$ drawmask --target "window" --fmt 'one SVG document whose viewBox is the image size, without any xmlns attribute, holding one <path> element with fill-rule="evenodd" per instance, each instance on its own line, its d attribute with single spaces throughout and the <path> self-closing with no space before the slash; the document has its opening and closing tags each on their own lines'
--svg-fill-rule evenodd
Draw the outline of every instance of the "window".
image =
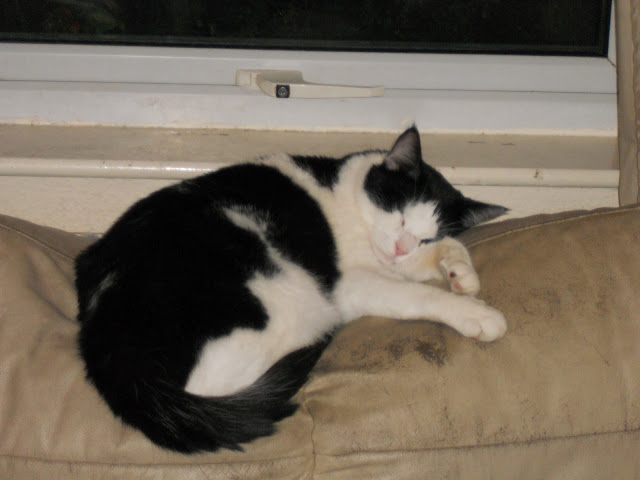
<svg viewBox="0 0 640 480">
<path fill-rule="evenodd" d="M 536 2 L 525 0 L 413 0 L 344 2 L 339 0 L 269 1 L 245 0 L 195 1 L 101 0 L 0 0 L 0 90 L 0 121 L 185 126 L 236 126 L 261 128 L 398 129 L 408 121 L 416 121 L 422 130 L 510 131 L 615 132 L 615 54 L 610 48 L 611 1 L 599 0 L 547 0 Z M 300 70 L 308 81 L 333 84 L 385 86 L 385 96 L 369 99 L 286 100 L 267 97 L 255 89 L 236 85 L 236 72 L 241 69 Z"/>
<path fill-rule="evenodd" d="M 21 2 L 3 1 L 2 38 L 6 40 L 186 46 L 414 52 L 449 52 L 555 54 L 606 56 L 611 2 L 603 0 L 546 0 L 534 2 L 527 0 L 450 0 L 446 2 L 430 0 L 363 0 L 356 2 L 329 0 L 309 0 L 294 2 L 287 0 L 243 0 L 193 1 L 175 0 L 166 2 L 94 0 L 25 0 Z"/>
</svg>

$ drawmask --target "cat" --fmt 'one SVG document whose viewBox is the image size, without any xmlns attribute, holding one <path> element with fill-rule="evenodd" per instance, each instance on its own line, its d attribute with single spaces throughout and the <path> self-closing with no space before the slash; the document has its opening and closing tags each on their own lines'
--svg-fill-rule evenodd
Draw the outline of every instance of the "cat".
<svg viewBox="0 0 640 480">
<path fill-rule="evenodd" d="M 502 215 L 508 209 L 466 198 L 422 158 L 419 133 L 414 125 L 400 135 L 390 150 L 355 153 L 340 159 L 280 154 L 221 169 L 159 190 L 136 203 L 99 239 L 77 257 L 76 268 L 80 329 L 78 341 L 87 376 L 117 417 L 140 430 L 158 446 L 185 453 L 226 449 L 242 450 L 242 444 L 273 433 L 277 422 L 296 411 L 291 397 L 300 389 L 335 330 L 345 323 L 370 314 L 399 319 L 427 319 L 448 325 L 465 336 L 491 342 L 503 336 L 508 328 L 503 314 L 475 298 L 480 286 L 466 248 L 453 237 L 475 225 Z M 447 282 L 450 291 L 423 283 L 432 280 Z"/>
</svg>

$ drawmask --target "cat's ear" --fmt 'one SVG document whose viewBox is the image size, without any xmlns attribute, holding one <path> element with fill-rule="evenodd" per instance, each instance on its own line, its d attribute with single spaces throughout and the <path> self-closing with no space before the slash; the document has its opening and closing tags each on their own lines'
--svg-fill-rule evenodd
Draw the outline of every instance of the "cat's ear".
<svg viewBox="0 0 640 480">
<path fill-rule="evenodd" d="M 419 175 L 422 162 L 423 163 L 421 150 L 420 137 L 415 124 L 400 135 L 387 155 L 384 160 L 384 164 L 387 169 L 391 171 L 401 171 L 407 174 L 413 178 L 417 178 Z"/>
<path fill-rule="evenodd" d="M 480 202 L 465 197 L 463 201 L 463 211 L 461 221 L 463 227 L 470 228 L 481 223 L 494 219 L 508 212 L 508 208 L 502 206 Z"/>
</svg>

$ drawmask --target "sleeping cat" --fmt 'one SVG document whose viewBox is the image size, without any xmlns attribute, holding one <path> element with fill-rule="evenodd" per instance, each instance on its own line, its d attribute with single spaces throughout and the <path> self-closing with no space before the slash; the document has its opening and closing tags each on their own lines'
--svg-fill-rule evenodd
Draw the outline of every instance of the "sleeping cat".
<svg viewBox="0 0 640 480">
<path fill-rule="evenodd" d="M 303 383 L 336 328 L 363 315 L 377 315 L 400 319 L 426 319 L 446 324 L 466 336 L 489 342 L 506 334 L 504 315 L 473 297 L 480 287 L 467 250 L 452 237 L 475 225 L 503 214 L 506 208 L 467 199 L 422 159 L 419 134 L 414 126 L 403 133 L 388 152 L 372 151 L 353 154 L 340 159 L 278 155 L 222 169 L 157 191 L 135 204 L 96 242 L 78 257 L 76 266 L 80 324 L 79 344 L 87 375 L 114 413 L 162 447 L 184 452 L 212 451 L 220 448 L 241 449 L 241 444 L 272 433 L 276 422 L 296 411 L 291 399 Z M 421 282 L 440 279 L 449 283 L 451 292 Z"/>
</svg>

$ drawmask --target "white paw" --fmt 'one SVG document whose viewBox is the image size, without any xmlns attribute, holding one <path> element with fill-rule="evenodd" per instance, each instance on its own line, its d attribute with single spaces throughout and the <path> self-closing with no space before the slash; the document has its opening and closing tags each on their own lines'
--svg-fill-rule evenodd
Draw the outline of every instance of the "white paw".
<svg viewBox="0 0 640 480">
<path fill-rule="evenodd" d="M 473 267 L 469 264 L 460 262 L 452 264 L 447 264 L 442 260 L 441 265 L 452 292 L 457 294 L 473 296 L 477 295 L 480 289 L 480 284 L 478 276 Z"/>
<path fill-rule="evenodd" d="M 482 301 L 474 299 L 468 299 L 465 306 L 457 312 L 455 320 L 450 325 L 463 335 L 467 337 L 475 338 L 480 341 L 489 342 L 496 340 L 504 336 L 507 330 L 507 323 L 503 314 L 499 311 L 487 305 Z"/>
<path fill-rule="evenodd" d="M 438 250 L 440 259 L 438 263 L 440 273 L 449 284 L 452 292 L 461 295 L 476 296 L 480 289 L 480 283 L 477 275 L 473 267 L 470 255 L 465 246 L 457 240 L 449 237 L 445 237 L 438 243 Z"/>
</svg>

